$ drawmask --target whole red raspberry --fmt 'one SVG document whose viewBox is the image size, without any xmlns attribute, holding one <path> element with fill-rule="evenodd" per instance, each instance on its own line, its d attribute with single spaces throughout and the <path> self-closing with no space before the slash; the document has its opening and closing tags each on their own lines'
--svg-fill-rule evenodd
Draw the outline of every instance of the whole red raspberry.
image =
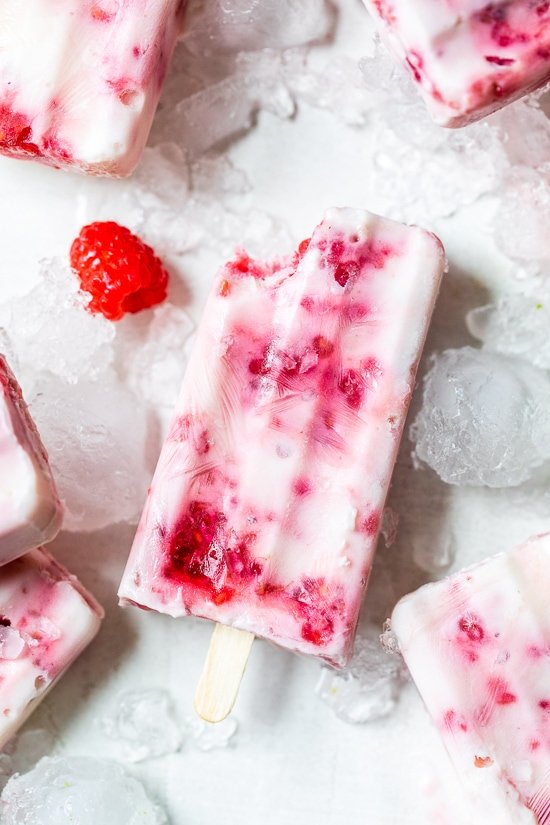
<svg viewBox="0 0 550 825">
<path fill-rule="evenodd" d="M 134 313 L 162 302 L 167 296 L 168 274 L 153 249 L 126 228 L 112 221 L 92 223 L 82 228 L 77 238 L 73 241 L 70 252 L 71 266 L 79 278 L 81 289 L 93 296 L 87 308 L 92 312 L 101 313 L 108 319 L 117 321 L 128 312 Z"/>
</svg>

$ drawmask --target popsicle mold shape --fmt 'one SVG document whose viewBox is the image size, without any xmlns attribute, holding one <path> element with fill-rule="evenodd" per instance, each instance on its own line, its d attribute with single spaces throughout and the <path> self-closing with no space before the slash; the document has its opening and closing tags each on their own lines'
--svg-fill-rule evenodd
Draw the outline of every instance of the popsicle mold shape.
<svg viewBox="0 0 550 825">
<path fill-rule="evenodd" d="M 0 565 L 4 564 L 34 548 L 53 539 L 60 529 L 62 518 L 62 508 L 51 473 L 46 452 L 24 400 L 19 386 L 4 357 L 0 355 Z"/>
<path fill-rule="evenodd" d="M 550 589 L 550 534 L 531 538 L 526 544 L 433 584 L 428 584 L 399 601 L 390 620 L 402 653 L 425 704 L 439 730 L 471 803 L 472 823 L 497 823 L 501 825 L 544 825 L 550 821 L 550 612 L 547 601 Z"/>
<path fill-rule="evenodd" d="M 0 569 L 0 749 L 5 745 L 63 673 L 94 637 L 98 631 L 103 614 L 102 609 L 95 600 L 69 572 L 56 562 L 46 550 L 39 548 Z"/>
<path fill-rule="evenodd" d="M 0 152 L 15 157 L 39 160 L 52 166 L 69 168 L 93 174 L 123 176 L 130 174 L 139 159 L 148 135 L 166 71 L 179 32 L 184 3 L 179 0 L 4 0 L 0 5 Z"/>
<path fill-rule="evenodd" d="M 341 664 L 349 658 L 362 597 L 369 576 L 384 503 L 421 352 L 444 265 L 443 247 L 432 234 L 354 209 L 330 209 L 310 240 L 303 242 L 294 256 L 267 263 L 252 260 L 243 252 L 225 266 L 216 279 L 198 333 L 175 414 L 158 463 L 119 592 L 121 604 L 132 604 L 177 616 L 192 614 L 259 635 L 294 650 Z"/>
<path fill-rule="evenodd" d="M 382 38 L 393 52 L 408 67 L 424 98 L 433 119 L 441 125 L 452 127 L 462 126 L 485 116 L 550 81 L 550 4 L 544 0 L 497 0 L 491 3 L 484 0 L 363 0 L 376 21 Z"/>
</svg>

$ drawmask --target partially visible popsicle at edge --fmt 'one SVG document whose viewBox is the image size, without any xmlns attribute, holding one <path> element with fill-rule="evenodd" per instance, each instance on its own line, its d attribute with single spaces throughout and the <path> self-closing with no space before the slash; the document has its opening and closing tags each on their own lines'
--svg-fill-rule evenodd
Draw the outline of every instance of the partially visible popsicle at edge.
<svg viewBox="0 0 550 825">
<path fill-rule="evenodd" d="M 3 356 L 0 355 L 0 566 L 36 547 L 53 539 L 60 529 L 62 520 L 62 508 L 49 465 L 46 452 L 22 395 L 21 388 Z"/>
<path fill-rule="evenodd" d="M 363 0 L 378 24 L 382 37 L 397 56 L 404 61 L 421 91 L 433 118 L 438 124 L 454 127 L 461 126 L 485 116 L 550 81 L 550 3 L 545 0 L 499 0 L 492 2 L 480 0 Z"/>
<path fill-rule="evenodd" d="M 160 458 L 119 592 L 122 604 L 133 604 L 177 616 L 192 614 L 256 634 L 286 647 L 342 665 L 350 655 L 361 599 L 369 576 L 384 503 L 424 341 L 444 265 L 444 250 L 435 235 L 354 209 L 330 209 L 312 236 L 294 256 L 264 264 L 241 254 L 225 266 L 216 279 L 198 332 L 174 418 Z"/>
<path fill-rule="evenodd" d="M 550 590 L 550 534 L 537 537 L 508 553 L 494 557 L 439 582 L 430 584 L 403 598 L 394 609 L 391 624 L 410 672 L 452 758 L 471 806 L 472 825 L 547 825 L 550 821 L 550 612 L 547 601 Z"/>
<path fill-rule="evenodd" d="M 39 548 L 0 569 L 0 750 L 23 723 L 56 682 L 97 633 L 104 611 L 95 600 L 69 572 L 55 561 L 46 550 Z"/>
<path fill-rule="evenodd" d="M 14 157 L 39 160 L 52 166 L 69 168 L 93 174 L 127 176 L 136 165 L 146 142 L 168 64 L 178 36 L 184 4 L 182 0 L 25 0 L 3 0 L 0 4 L 0 152 Z"/>
</svg>

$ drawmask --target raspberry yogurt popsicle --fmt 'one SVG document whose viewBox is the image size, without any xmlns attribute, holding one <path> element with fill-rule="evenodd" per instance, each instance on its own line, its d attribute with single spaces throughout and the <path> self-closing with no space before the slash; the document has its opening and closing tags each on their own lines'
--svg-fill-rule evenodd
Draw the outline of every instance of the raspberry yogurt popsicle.
<svg viewBox="0 0 550 825">
<path fill-rule="evenodd" d="M 409 68 L 424 97 L 433 120 L 442 125 L 453 127 L 461 126 L 485 116 L 550 81 L 550 4 L 544 0 L 500 0 L 494 3 L 483 0 L 363 0 L 373 15 L 382 35 L 392 50 Z"/>
<path fill-rule="evenodd" d="M 53 559 L 46 550 L 39 548 L 0 569 L 0 750 L 23 723 L 57 680 L 94 637 L 98 631 L 103 614 L 102 608 L 74 577 Z"/>
<path fill-rule="evenodd" d="M 413 678 L 435 722 L 467 792 L 475 825 L 544 825 L 550 821 L 550 612 L 547 605 L 550 588 L 550 534 L 533 538 L 507 554 L 498 555 L 442 581 L 425 586 L 398 602 L 390 621 Z"/>
<path fill-rule="evenodd" d="M 60 529 L 62 518 L 62 509 L 49 466 L 46 452 L 24 400 L 19 386 L 4 357 L 0 355 L 0 565 L 7 563 L 31 549 L 52 540 Z"/>
<path fill-rule="evenodd" d="M 122 604 L 133 604 L 177 616 L 192 614 L 263 637 L 290 649 L 343 665 L 350 655 L 361 599 L 369 576 L 382 511 L 421 352 L 444 265 L 442 244 L 430 233 L 353 209 L 330 209 L 312 236 L 291 258 L 261 264 L 242 254 L 224 267 L 215 282 L 191 356 L 177 409 L 159 461 L 119 592 Z"/>
<path fill-rule="evenodd" d="M 181 0 L 26 0 L 3 0 L 0 4 L 0 152 L 15 157 L 36 159 L 53 166 L 70 168 L 93 174 L 124 176 L 133 171 L 144 147 L 158 101 L 166 69 L 178 36 L 184 4 Z"/>
</svg>

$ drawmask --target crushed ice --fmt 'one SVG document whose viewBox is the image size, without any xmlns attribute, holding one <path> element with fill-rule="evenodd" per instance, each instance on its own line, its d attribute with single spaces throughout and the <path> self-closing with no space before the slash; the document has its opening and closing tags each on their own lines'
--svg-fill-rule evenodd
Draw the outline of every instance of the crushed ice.
<svg viewBox="0 0 550 825">
<path fill-rule="evenodd" d="M 0 819 L 3 825 L 93 825 L 166 825 L 167 819 L 163 811 L 151 800 L 142 784 L 136 779 L 130 776 L 117 763 L 82 757 L 44 757 L 31 772 L 11 777 L 0 798 Z"/>
<path fill-rule="evenodd" d="M 182 732 L 174 716 L 171 698 L 165 690 L 143 690 L 126 692 L 120 696 L 112 715 L 101 720 L 102 731 L 121 746 L 123 758 L 131 762 L 137 762 L 177 752 L 181 746 L 183 739 Z"/>
<path fill-rule="evenodd" d="M 550 369 L 550 297 L 547 291 L 538 290 L 534 295 L 516 294 L 507 296 L 494 303 L 471 310 L 466 317 L 467 326 L 472 335 L 481 341 L 487 350 L 525 359 L 535 366 L 545 369 Z"/>
<path fill-rule="evenodd" d="M 167 691 L 158 688 L 126 692 L 120 695 L 112 713 L 99 721 L 99 725 L 106 736 L 115 742 L 121 758 L 129 762 L 139 762 L 178 752 L 182 748 L 191 747 L 202 752 L 225 748 L 233 744 L 238 727 L 238 721 L 232 715 L 221 723 L 210 724 L 193 715 L 179 721 L 171 698 Z"/>
<path fill-rule="evenodd" d="M 416 445 L 416 457 L 433 468 L 446 483 L 499 487 L 516 486 L 529 479 L 538 467 L 550 460 L 550 421 L 547 414 L 550 404 L 550 378 L 547 373 L 523 360 L 469 347 L 447 350 L 433 357 L 432 365 L 424 381 L 422 407 L 411 428 L 411 439 Z"/>
<path fill-rule="evenodd" d="M 189 740 L 195 749 L 205 752 L 217 749 L 223 749 L 233 744 L 238 728 L 238 721 L 231 715 L 223 721 L 215 724 L 209 723 L 195 716 L 188 716 L 185 720 L 185 728 L 187 736 Z"/>
<path fill-rule="evenodd" d="M 326 666 L 322 667 L 316 691 L 321 700 L 332 709 L 339 718 L 348 723 L 364 723 L 374 721 L 388 715 L 393 709 L 398 699 L 403 673 L 403 664 L 400 657 L 390 655 L 387 646 L 382 645 L 379 631 L 374 628 L 370 628 L 356 637 L 354 652 L 351 662 L 342 670 L 338 671 Z"/>
</svg>

